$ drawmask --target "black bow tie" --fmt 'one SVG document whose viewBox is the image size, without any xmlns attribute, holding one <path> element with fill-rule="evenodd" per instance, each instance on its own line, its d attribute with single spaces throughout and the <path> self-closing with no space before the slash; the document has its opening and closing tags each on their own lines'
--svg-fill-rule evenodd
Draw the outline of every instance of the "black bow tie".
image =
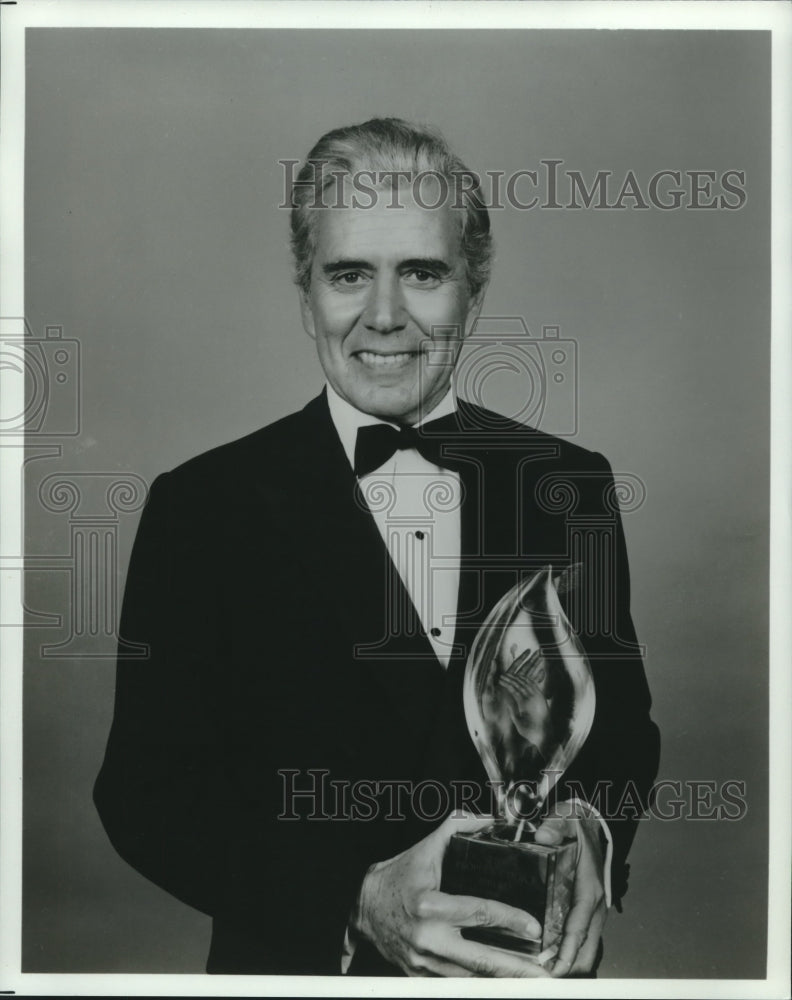
<svg viewBox="0 0 792 1000">
<path fill-rule="evenodd" d="M 378 424 L 360 427 L 357 433 L 354 467 L 355 475 L 359 477 L 364 476 L 378 468 L 391 458 L 397 450 L 415 449 L 430 463 L 452 469 L 456 463 L 443 454 L 443 446 L 447 442 L 439 432 L 443 417 L 417 428 L 409 426 L 398 429 L 385 424 Z"/>
</svg>

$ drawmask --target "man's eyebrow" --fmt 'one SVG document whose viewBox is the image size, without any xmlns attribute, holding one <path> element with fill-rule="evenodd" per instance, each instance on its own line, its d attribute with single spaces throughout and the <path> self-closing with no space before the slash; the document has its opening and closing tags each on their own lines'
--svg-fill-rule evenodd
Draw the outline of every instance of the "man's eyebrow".
<svg viewBox="0 0 792 1000">
<path fill-rule="evenodd" d="M 448 262 L 440 258 L 425 257 L 413 258 L 404 261 L 399 265 L 401 270 L 423 270 L 432 271 L 442 276 L 446 276 L 452 272 L 452 267 Z"/>
<path fill-rule="evenodd" d="M 347 270 L 353 270 L 372 269 L 371 262 L 361 259 L 343 258 L 326 262 L 322 266 L 323 274 L 330 275 Z"/>
<path fill-rule="evenodd" d="M 442 276 L 448 276 L 453 269 L 449 263 L 441 258 L 429 257 L 416 257 L 400 261 L 398 266 L 400 271 L 413 270 L 425 270 L 434 272 Z M 373 270 L 374 266 L 371 262 L 363 259 L 342 258 L 328 261 L 322 265 L 321 269 L 324 274 L 330 276 L 344 271 L 365 270 Z"/>
</svg>

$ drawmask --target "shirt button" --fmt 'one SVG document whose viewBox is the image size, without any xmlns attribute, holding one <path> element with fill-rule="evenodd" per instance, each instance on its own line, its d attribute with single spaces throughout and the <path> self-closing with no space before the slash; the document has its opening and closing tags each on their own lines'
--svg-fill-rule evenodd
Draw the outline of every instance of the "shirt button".
<svg viewBox="0 0 792 1000">
<path fill-rule="evenodd" d="M 419 541 L 423 541 L 425 537 L 425 533 L 419 530 L 414 533 L 416 537 Z"/>
<path fill-rule="evenodd" d="M 431 630 L 431 635 L 435 637 L 439 637 L 441 635 L 441 631 L 438 627 L 433 627 Z"/>
</svg>

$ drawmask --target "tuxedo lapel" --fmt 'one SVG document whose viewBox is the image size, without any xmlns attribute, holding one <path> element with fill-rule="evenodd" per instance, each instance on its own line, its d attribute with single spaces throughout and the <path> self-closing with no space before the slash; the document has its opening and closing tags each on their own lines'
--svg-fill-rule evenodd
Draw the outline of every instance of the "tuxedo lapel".
<svg viewBox="0 0 792 1000">
<path fill-rule="evenodd" d="M 375 522 L 357 486 L 357 482 L 331 420 L 324 393 L 302 410 L 300 426 L 288 455 L 290 488 L 284 491 L 284 512 L 299 542 L 294 552 L 335 611 L 337 619 L 349 645 L 349 658 L 392 709 L 416 735 L 427 731 L 441 690 L 444 672 L 422 627 L 420 619 L 389 554 Z"/>
<path fill-rule="evenodd" d="M 485 780 L 483 769 L 468 733 L 463 704 L 463 689 L 465 665 L 476 634 L 497 601 L 535 564 L 540 539 L 547 532 L 536 499 L 536 485 L 548 461 L 558 456 L 558 446 L 550 439 L 539 437 L 530 429 L 498 422 L 494 416 L 460 400 L 453 433 L 446 448 L 459 470 L 462 487 L 460 583 L 453 657 L 447 671 L 442 699 L 439 707 L 425 764 L 426 774 L 447 781 L 458 778 Z M 480 805 L 485 809 L 490 805 L 485 798 Z"/>
<path fill-rule="evenodd" d="M 447 448 L 457 461 L 463 488 L 460 577 L 455 644 L 464 660 L 476 633 L 496 602 L 523 574 L 531 569 L 537 541 L 547 531 L 536 498 L 536 484 L 548 460 L 557 457 L 557 444 L 535 434 L 530 428 L 519 429 L 508 420 L 499 425 L 492 415 L 460 400 L 457 418 L 457 438 Z"/>
<path fill-rule="evenodd" d="M 476 632 L 495 603 L 528 567 L 525 557 L 531 534 L 524 537 L 524 525 L 537 522 L 533 484 L 549 448 L 528 431 L 492 426 L 490 413 L 483 423 L 478 409 L 460 401 L 457 412 L 432 423 L 435 433 L 444 435 L 444 449 L 459 471 L 462 488 L 460 581 L 453 655 L 446 671 L 441 666 L 373 518 L 359 491 L 323 394 L 302 410 L 277 472 L 283 481 L 262 480 L 260 487 L 279 511 L 279 524 L 295 538 L 294 555 L 313 585 L 332 608 L 349 651 L 345 663 L 354 665 L 376 699 L 381 697 L 404 726 L 413 743 L 408 749 L 414 761 L 421 757 L 435 775 L 458 773 L 462 760 L 468 762 L 462 773 L 469 773 L 471 746 L 462 709 L 462 685 L 466 660 Z"/>
</svg>

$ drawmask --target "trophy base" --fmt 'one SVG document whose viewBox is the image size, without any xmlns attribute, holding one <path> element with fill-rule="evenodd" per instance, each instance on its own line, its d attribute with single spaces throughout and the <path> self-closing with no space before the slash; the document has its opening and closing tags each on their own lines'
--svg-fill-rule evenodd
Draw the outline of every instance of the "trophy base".
<svg viewBox="0 0 792 1000">
<path fill-rule="evenodd" d="M 559 943 L 570 906 L 576 865 L 577 845 L 575 839 L 568 839 L 558 846 L 548 846 L 534 843 L 531 839 L 513 840 L 516 828 L 503 823 L 497 823 L 481 832 L 453 834 L 443 861 L 441 892 L 495 900 L 526 911 L 538 921 L 542 930 L 541 939 L 531 941 L 494 928 L 463 928 L 462 934 L 464 938 L 526 955 L 537 955 Z"/>
</svg>

